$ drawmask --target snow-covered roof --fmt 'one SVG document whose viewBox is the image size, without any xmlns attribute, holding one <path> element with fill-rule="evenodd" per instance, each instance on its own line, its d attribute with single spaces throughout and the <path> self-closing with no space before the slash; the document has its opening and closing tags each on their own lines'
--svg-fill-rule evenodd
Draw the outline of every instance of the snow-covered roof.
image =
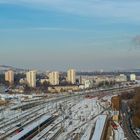
<svg viewBox="0 0 140 140">
<path fill-rule="evenodd" d="M 45 116 L 47 115 L 43 116 L 38 120 L 36 121 L 24 128 L 24 130 L 23 130 L 17 134 L 15 135 L 11 138 L 9 139 L 12 140 L 18 140 L 26 134 L 38 126 L 42 123 L 44 122 L 52 116 L 50 115 Z"/>
<path fill-rule="evenodd" d="M 101 140 L 103 131 L 104 131 L 105 123 L 106 123 L 107 115 L 99 115 L 99 116 L 96 123 L 95 130 L 93 135 L 92 140 Z"/>
<path fill-rule="evenodd" d="M 116 131 L 114 128 L 114 134 L 115 132 L 114 137 L 118 140 L 123 140 L 125 137 L 124 132 L 122 128 L 119 123 L 115 122 L 116 123 L 118 127 Z"/>
</svg>

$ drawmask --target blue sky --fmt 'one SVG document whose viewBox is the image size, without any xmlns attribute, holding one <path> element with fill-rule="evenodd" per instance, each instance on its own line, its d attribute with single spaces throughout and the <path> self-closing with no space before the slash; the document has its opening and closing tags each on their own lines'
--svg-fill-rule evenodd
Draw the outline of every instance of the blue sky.
<svg viewBox="0 0 140 140">
<path fill-rule="evenodd" d="M 12 65 L 17 67 L 41 69 L 46 70 L 65 70 L 71 67 L 73 67 L 78 70 L 97 70 L 101 69 L 108 70 L 123 69 L 140 68 L 139 55 L 140 51 L 139 47 L 140 43 L 140 1 L 138 0 L 88 0 L 0 0 L 0 64 Z"/>
</svg>

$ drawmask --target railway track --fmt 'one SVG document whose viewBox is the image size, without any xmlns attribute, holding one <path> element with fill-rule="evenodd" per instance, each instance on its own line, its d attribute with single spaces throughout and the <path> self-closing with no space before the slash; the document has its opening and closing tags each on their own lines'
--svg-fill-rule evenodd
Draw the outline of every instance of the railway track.
<svg viewBox="0 0 140 140">
<path fill-rule="evenodd" d="M 41 140 L 46 139 L 46 138 L 50 140 L 49 137 L 50 134 L 56 135 L 54 134 L 58 132 L 53 131 L 56 129 L 60 127 L 61 129 L 61 126 L 62 120 L 60 121 L 59 122 L 55 124 L 55 121 L 54 124 L 47 127 L 43 130 L 37 135 L 32 139 L 30 140 Z M 52 132 L 54 133 L 49 133 Z M 53 136 L 52 135 L 52 137 L 53 137 Z"/>
<path fill-rule="evenodd" d="M 20 126 L 22 127 L 17 128 L 19 127 L 13 127 L 8 130 L 7 130 L 6 134 L 0 136 L 0 139 L 4 139 L 11 136 L 12 135 L 17 131 L 15 130 L 19 130 L 18 129 L 23 127 L 33 122 L 45 114 L 43 113 L 44 114 L 39 114 L 33 117 L 34 116 L 32 116 L 26 120 L 25 121 L 24 123 L 26 123 Z"/>
<path fill-rule="evenodd" d="M 19 117 L 14 117 L 12 120 L 11 122 L 11 120 L 7 121 L 3 121 L 0 126 L 0 130 L 2 130 L 2 129 L 7 127 L 7 130 L 13 129 L 10 127 L 8 128 L 7 126 L 9 125 L 10 126 L 12 125 L 14 131 L 17 129 L 15 128 L 17 124 L 17 122 L 26 123 L 27 123 L 27 120 L 25 119 L 29 119 L 25 117 L 31 116 L 28 118 L 30 119 L 32 115 L 35 115 L 36 113 L 37 112 L 41 109 L 39 107 L 38 111 L 35 111 L 29 112 L 26 114 L 26 112 L 23 116 L 23 114 L 19 115 Z M 94 92 L 92 93 L 78 94 L 72 95 L 74 96 L 70 95 L 65 97 L 61 97 L 57 99 L 52 100 L 47 102 L 44 102 L 42 109 L 44 109 L 45 105 L 52 102 L 57 102 L 57 103 L 62 100 L 63 100 L 62 103 L 62 105 L 65 101 L 67 104 L 68 100 L 71 100 L 75 98 L 79 97 L 83 96 L 82 97 L 86 95 L 87 94 L 95 94 L 98 92 Z M 113 91 L 115 90 L 111 90 L 109 91 Z M 34 108 L 30 109 L 33 110 L 33 109 Z M 120 93 L 120 90 L 119 91 Z"/>
<path fill-rule="evenodd" d="M 37 109 L 36 110 L 32 111 L 31 110 L 24 114 L 20 114 L 20 115 L 13 118 L 9 120 L 6 120 L 0 124 L 0 129 L 2 129 L 2 128 L 12 124 L 13 123 L 14 123 L 23 119 L 37 112 L 41 109 L 43 109 L 43 107 Z M 33 110 L 33 109 L 32 108 L 32 110 Z"/>
<path fill-rule="evenodd" d="M 83 123 L 77 127 L 75 128 L 67 134 L 67 138 L 70 138 L 73 133 L 80 128 L 88 123 L 89 123 L 93 120 L 98 116 L 102 114 L 110 108 L 108 108 L 102 111 L 98 114 L 93 117 L 89 120 Z"/>
<path fill-rule="evenodd" d="M 6 133 L 7 134 L 4 134 L 0 135 L 0 139 L 3 138 L 1 139 L 8 137 L 14 133 L 16 133 L 14 132 L 20 128 L 17 128 L 16 125 L 20 123 L 23 125 L 20 127 L 23 127 L 34 121 L 43 115 L 44 115 L 44 113 L 38 112 L 41 110 L 43 111 L 45 104 L 44 106 L 39 108 L 35 111 L 33 111 L 23 116 L 21 115 L 22 117 L 17 119 L 16 122 L 14 119 L 13 121 L 9 123 L 9 122 L 5 125 L 4 125 Z M 50 108 L 45 114 L 46 114 L 51 112 L 52 108 Z M 6 126 L 10 125 L 9 126 L 11 127 L 6 128 Z M 66 102 L 67 101 L 63 101 L 62 103 Z"/>
<path fill-rule="evenodd" d="M 61 133 L 63 129 L 61 124 L 62 124 L 64 120 L 59 118 L 58 119 L 54 121 L 54 123 L 47 127 L 34 137 L 32 140 L 40 140 L 49 139 L 49 140 L 53 139 L 54 140 L 56 136 L 57 137 Z M 67 103 L 67 106 L 71 106 L 69 107 L 71 108 L 77 104 L 74 102 L 80 102 L 78 100 L 72 101 L 74 99 L 69 99 L 69 100 L 62 102 L 65 103 Z M 48 133 L 51 132 L 53 133 Z M 66 104 L 62 104 L 64 105 Z"/>
<path fill-rule="evenodd" d="M 22 122 L 24 119 L 29 117 L 30 119 L 30 115 L 31 117 L 34 113 L 35 114 L 42 109 L 44 108 L 41 108 L 43 107 L 39 108 L 33 111 L 31 111 L 28 113 L 23 115 L 17 116 L 13 119 L 11 120 L 13 121 L 4 122 L 0 127 L 0 129 L 6 128 L 6 127 L 16 123 L 18 122 L 19 124 L 21 120 Z"/>
</svg>

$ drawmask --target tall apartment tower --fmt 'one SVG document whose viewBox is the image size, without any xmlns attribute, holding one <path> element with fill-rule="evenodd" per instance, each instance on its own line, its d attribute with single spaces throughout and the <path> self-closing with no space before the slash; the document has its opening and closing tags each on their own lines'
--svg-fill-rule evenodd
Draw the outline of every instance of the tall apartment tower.
<svg viewBox="0 0 140 140">
<path fill-rule="evenodd" d="M 15 83 L 14 82 L 14 71 L 10 70 L 9 69 L 6 73 L 5 71 L 5 81 L 7 81 L 11 84 Z"/>
<path fill-rule="evenodd" d="M 26 73 L 26 79 L 29 87 L 36 87 L 36 71 L 30 71 Z"/>
<path fill-rule="evenodd" d="M 72 83 L 70 84 L 75 84 L 76 82 L 76 73 L 74 69 L 71 69 L 67 71 L 67 82 Z"/>
<path fill-rule="evenodd" d="M 49 81 L 51 85 L 59 85 L 59 72 L 55 71 L 50 73 L 49 74 Z"/>
</svg>

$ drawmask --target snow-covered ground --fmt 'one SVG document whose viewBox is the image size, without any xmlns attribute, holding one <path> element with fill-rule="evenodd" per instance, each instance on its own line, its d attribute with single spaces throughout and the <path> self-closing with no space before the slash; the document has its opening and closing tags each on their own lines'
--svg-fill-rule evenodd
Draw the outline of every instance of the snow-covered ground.
<svg viewBox="0 0 140 140">
<path fill-rule="evenodd" d="M 57 138 L 57 140 L 72 140 L 73 138 L 77 138 L 77 137 L 82 140 L 89 140 L 92 134 L 93 136 L 94 132 L 94 131 L 96 124 L 99 115 L 108 114 L 109 114 L 109 112 L 108 108 L 110 107 L 110 103 L 112 95 L 103 94 L 102 97 L 96 96 L 86 97 L 82 96 L 72 97 L 60 100 L 57 100 L 49 101 L 53 99 L 48 99 L 48 102 L 44 102 L 43 104 L 36 107 L 34 107 L 26 111 L 16 110 L 18 111 L 11 111 L 10 109 L 11 107 L 8 108 L 1 113 L 1 119 L 4 115 L 4 119 L 0 124 L 1 127 L 0 130 L 5 130 L 9 129 L 9 125 L 2 127 L 7 123 L 12 124 L 10 125 L 14 128 L 19 123 L 12 123 L 13 120 L 22 124 L 22 122 L 25 118 L 24 116 L 31 114 L 35 116 L 38 113 L 42 114 L 45 113 L 49 112 L 49 114 L 54 114 L 51 112 L 57 111 L 58 114 L 61 119 L 57 119 L 62 122 L 58 124 L 60 125 L 57 125 L 58 121 L 54 121 L 54 125 L 52 126 L 50 125 L 39 134 L 37 135 L 41 137 L 41 133 L 44 135 L 44 138 L 49 137 L 49 138 L 54 136 L 61 128 L 61 132 Z M 123 131 L 120 127 L 115 133 L 115 137 L 118 138 L 123 138 Z M 48 130 L 55 126 L 56 125 L 55 129 L 48 135 L 45 135 Z M 26 128 L 28 126 L 24 125 L 26 126 L 22 128 Z M 56 98 L 59 99 L 60 97 Z M 27 122 L 23 123 L 26 124 Z M 18 103 L 17 106 L 19 105 Z M 39 111 L 34 111 L 37 110 Z M 30 127 L 30 122 L 29 125 Z M 13 136 L 16 134 L 12 135 Z M 120 140 L 122 139 L 117 139 Z"/>
<path fill-rule="evenodd" d="M 89 137 L 91 131 L 95 124 L 96 116 L 102 112 L 103 110 L 102 105 L 101 107 L 98 98 L 86 98 L 84 99 L 74 106 L 72 108 L 68 109 L 65 115 L 66 116 L 68 116 L 68 118 L 64 120 L 63 126 L 64 128 L 64 133 L 61 134 L 58 138 L 58 140 L 62 140 L 71 139 L 71 138 L 76 136 L 76 134 L 83 135 L 82 137 L 84 140 L 84 137 Z M 88 129 L 90 131 L 87 131 L 87 127 Z"/>
<path fill-rule="evenodd" d="M 89 140 L 93 132 L 94 126 L 95 126 L 96 118 L 93 120 L 88 124 L 87 123 L 87 127 L 86 125 L 84 131 L 82 138 L 81 136 L 81 140 Z"/>
</svg>

